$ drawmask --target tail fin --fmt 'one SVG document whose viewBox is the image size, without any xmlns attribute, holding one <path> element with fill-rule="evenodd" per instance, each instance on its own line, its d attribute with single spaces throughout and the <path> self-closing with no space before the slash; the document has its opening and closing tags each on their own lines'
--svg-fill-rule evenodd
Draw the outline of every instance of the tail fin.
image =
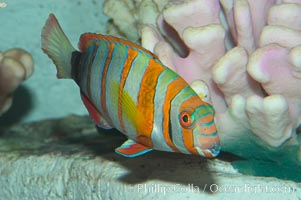
<svg viewBox="0 0 301 200">
<path fill-rule="evenodd" d="M 42 49 L 49 57 L 54 63 L 56 65 L 57 71 L 57 77 L 60 78 L 71 78 L 71 68 L 72 68 L 71 64 L 72 52 L 76 51 L 76 49 L 72 46 L 70 42 L 64 33 L 57 20 L 54 14 L 50 14 L 48 19 L 42 30 L 42 36 L 41 34 L 42 39 L 41 41 L 42 45 Z"/>
</svg>

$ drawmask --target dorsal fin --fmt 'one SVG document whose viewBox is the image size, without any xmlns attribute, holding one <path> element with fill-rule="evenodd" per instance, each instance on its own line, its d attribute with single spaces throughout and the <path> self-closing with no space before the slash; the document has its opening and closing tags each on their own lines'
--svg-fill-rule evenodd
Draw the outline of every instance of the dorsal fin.
<svg viewBox="0 0 301 200">
<path fill-rule="evenodd" d="M 112 36 L 108 36 L 100 34 L 90 33 L 85 33 L 81 35 L 80 38 L 78 46 L 80 50 L 81 51 L 85 51 L 94 40 L 103 40 L 115 42 L 121 43 L 128 46 L 138 49 L 148 54 L 157 59 L 158 59 L 156 55 L 144 48 L 136 44 L 126 40 Z"/>
<path fill-rule="evenodd" d="M 80 51 L 84 52 L 91 44 L 92 41 L 93 43 L 93 40 L 97 39 L 101 39 L 101 35 L 97 34 L 87 33 L 80 35 L 80 41 L 79 39 L 78 47 L 80 50 Z"/>
</svg>

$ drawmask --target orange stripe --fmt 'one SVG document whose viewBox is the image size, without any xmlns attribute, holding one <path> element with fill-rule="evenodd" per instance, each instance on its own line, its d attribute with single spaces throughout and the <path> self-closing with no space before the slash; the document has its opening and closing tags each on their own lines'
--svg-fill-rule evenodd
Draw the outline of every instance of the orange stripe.
<svg viewBox="0 0 301 200">
<path fill-rule="evenodd" d="M 124 122 L 122 116 L 122 94 L 126 80 L 130 71 L 132 64 L 132 63 L 138 54 L 138 51 L 130 48 L 128 50 L 128 56 L 123 67 L 123 70 L 121 75 L 119 91 L 118 102 L 118 115 L 119 121 L 121 128 L 122 132 L 125 133 L 126 131 L 125 132 Z"/>
<path fill-rule="evenodd" d="M 213 115 L 211 114 L 209 115 L 208 115 L 204 117 L 202 117 L 201 122 L 207 124 L 212 121 L 213 121 Z"/>
<path fill-rule="evenodd" d="M 202 133 L 207 134 L 211 134 L 216 132 L 216 126 L 214 122 L 211 126 L 203 126 L 199 125 L 201 126 L 199 127 Z M 214 116 L 211 114 L 207 116 L 202 118 L 201 121 L 202 123 L 207 124 L 213 121 L 214 120 Z"/>
<path fill-rule="evenodd" d="M 183 138 L 186 149 L 192 154 L 198 154 L 197 150 L 194 148 L 193 147 L 194 144 L 193 139 L 193 134 L 192 130 L 194 129 L 182 129 Z"/>
<path fill-rule="evenodd" d="M 180 152 L 179 151 L 176 147 L 172 141 L 169 136 L 169 122 L 170 118 L 169 114 L 170 112 L 171 102 L 175 96 L 187 86 L 186 82 L 184 85 L 183 80 L 183 79 L 179 77 L 180 78 L 175 79 L 172 83 L 169 84 L 167 90 L 163 107 L 163 116 L 164 114 L 163 123 L 163 132 L 166 143 L 176 152 Z"/>
<path fill-rule="evenodd" d="M 109 124 L 113 124 L 112 121 L 111 117 L 109 115 L 106 104 L 106 84 L 108 68 L 109 68 L 112 57 L 113 50 L 114 48 L 114 44 L 110 43 L 112 44 L 108 44 L 108 53 L 104 68 L 104 69 L 102 73 L 101 95 L 101 101 L 102 111 L 105 113 L 102 113 L 106 118 Z"/>
<path fill-rule="evenodd" d="M 205 127 L 201 126 L 199 127 L 201 132 L 205 134 L 212 134 L 216 132 L 216 127 L 214 123 L 212 126 L 207 126 Z"/>
<path fill-rule="evenodd" d="M 211 134 L 216 132 L 216 127 L 214 122 L 211 126 L 201 126 L 199 127 L 202 133 L 207 134 Z M 201 122 L 205 124 L 207 124 L 213 121 L 214 121 L 214 117 L 213 114 L 209 114 L 211 115 L 208 115 L 204 117 L 201 118 Z"/>
<path fill-rule="evenodd" d="M 96 41 L 95 45 L 92 55 L 91 59 L 90 57 L 89 67 L 88 65 L 87 84 L 87 93 L 89 98 L 91 99 L 91 89 L 90 85 L 91 81 L 90 82 L 91 78 L 91 73 L 92 67 L 96 53 L 98 49 L 99 44 Z"/>
<path fill-rule="evenodd" d="M 150 55 L 154 58 L 159 60 L 157 56 L 144 48 L 136 44 L 126 40 L 112 36 L 108 36 L 99 34 L 89 33 L 84 33 L 86 34 L 82 34 L 80 38 L 79 47 L 81 51 L 85 51 L 88 46 L 89 46 L 90 42 L 96 39 L 104 40 L 110 42 L 116 42 L 124 44 L 134 48 L 139 49 L 144 52 Z"/>
<path fill-rule="evenodd" d="M 193 154 L 198 154 L 197 150 L 194 148 L 194 144 L 193 133 L 194 128 L 188 129 L 186 129 L 182 128 L 182 133 L 185 146 L 188 151 Z M 197 96 L 193 96 L 183 102 L 180 108 L 181 111 L 188 107 L 192 109 L 193 111 L 198 106 L 204 104 L 204 102 Z"/>
<path fill-rule="evenodd" d="M 209 148 L 211 147 L 213 143 L 219 144 L 220 143 L 218 135 L 214 136 L 200 136 L 199 138 L 199 142 L 202 146 L 202 148 L 207 149 L 205 148 Z M 216 132 L 217 130 L 216 131 L 216 126 L 214 123 L 212 126 L 208 127 L 202 127 L 200 124 L 199 127 L 198 127 L 202 133 L 207 134 L 211 134 Z M 209 157 L 211 156 L 209 155 L 208 155 Z M 203 153 L 205 153 L 204 151 Z"/>
<path fill-rule="evenodd" d="M 145 72 L 140 85 L 140 89 L 138 97 L 138 111 L 139 111 L 144 114 L 145 118 L 145 122 L 143 125 L 142 123 L 140 127 L 137 127 L 137 142 L 145 145 L 149 147 L 150 147 L 154 146 L 151 140 L 151 135 L 153 127 L 154 119 L 154 106 L 155 89 L 157 82 L 157 80 L 159 76 L 165 69 L 161 64 L 157 62 L 153 59 L 150 59 L 148 66 Z"/>
</svg>

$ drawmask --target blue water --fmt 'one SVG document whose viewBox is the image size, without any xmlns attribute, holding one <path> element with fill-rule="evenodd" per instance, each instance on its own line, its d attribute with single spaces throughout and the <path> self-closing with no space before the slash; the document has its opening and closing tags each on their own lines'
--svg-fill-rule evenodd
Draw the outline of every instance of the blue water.
<svg viewBox="0 0 301 200">
<path fill-rule="evenodd" d="M 80 35 L 85 32 L 104 32 L 107 19 L 103 14 L 102 9 L 103 0 L 91 1 L 83 1 L 79 0 L 75 1 L 59 0 L 0 0 L 0 2 L 8 4 L 5 8 L 0 8 L 0 22 L 1 26 L 0 31 L 1 40 L 0 47 L 0 51 L 4 51 L 11 48 L 19 47 L 31 53 L 35 62 L 35 71 L 32 77 L 27 80 L 16 92 L 13 106 L 9 112 L 1 118 L 1 123 L 38 121 L 42 119 L 62 117 L 71 114 L 88 114 L 82 103 L 79 94 L 78 88 L 71 80 L 57 80 L 55 67 L 51 61 L 41 50 L 40 38 L 41 30 L 50 12 L 55 13 L 65 32 L 74 46 L 77 46 L 78 40 Z"/>
<path fill-rule="evenodd" d="M 32 77 L 28 80 L 16 91 L 13 105 L 10 111 L 0 118 L 0 124 L 28 122 L 51 118 L 56 118 L 65 116 L 71 114 L 78 114 L 82 115 L 87 113 L 80 99 L 78 87 L 70 80 L 58 80 L 56 77 L 56 71 L 55 67 L 51 61 L 42 51 L 40 41 L 41 30 L 50 13 L 55 13 L 63 29 L 75 47 L 76 46 L 80 35 L 85 32 L 97 32 L 104 33 L 106 23 L 108 18 L 103 15 L 102 8 L 102 0 L 93 1 L 49 0 L 0 0 L 8 5 L 4 8 L 0 8 L 0 22 L 1 26 L 0 31 L 0 51 L 4 51 L 8 49 L 17 47 L 22 48 L 31 53 L 35 61 L 35 71 Z M 247 138 L 241 138 L 241 145 L 234 145 L 231 147 L 222 146 L 224 150 L 234 153 L 247 160 L 234 161 L 233 166 L 237 168 L 241 172 L 254 175 L 267 176 L 272 176 L 301 182 L 301 175 L 300 171 L 301 167 L 295 159 L 297 150 L 295 146 L 279 149 L 267 149 L 263 146 L 257 144 L 243 141 L 249 141 Z"/>
</svg>

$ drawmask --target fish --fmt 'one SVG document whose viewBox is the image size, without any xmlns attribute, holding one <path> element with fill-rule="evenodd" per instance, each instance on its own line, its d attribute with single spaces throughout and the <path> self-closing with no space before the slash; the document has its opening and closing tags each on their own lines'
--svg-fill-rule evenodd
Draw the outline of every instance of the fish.
<svg viewBox="0 0 301 200">
<path fill-rule="evenodd" d="M 106 129 L 114 128 L 127 136 L 128 140 L 115 150 L 116 153 L 129 158 L 142 155 L 153 150 L 182 153 L 210 158 L 216 157 L 220 152 L 220 142 L 214 118 L 215 112 L 213 106 L 203 100 L 182 77 L 162 63 L 157 56 L 148 50 L 132 42 L 112 36 L 93 33 L 84 33 L 80 37 L 77 51 L 73 46 L 63 31 L 55 15 L 51 13 L 48 18 L 42 30 L 41 37 L 41 44 L 43 52 L 51 59 L 56 66 L 58 79 L 73 79 L 80 89 L 82 100 L 94 122 L 100 127 Z"/>
</svg>

